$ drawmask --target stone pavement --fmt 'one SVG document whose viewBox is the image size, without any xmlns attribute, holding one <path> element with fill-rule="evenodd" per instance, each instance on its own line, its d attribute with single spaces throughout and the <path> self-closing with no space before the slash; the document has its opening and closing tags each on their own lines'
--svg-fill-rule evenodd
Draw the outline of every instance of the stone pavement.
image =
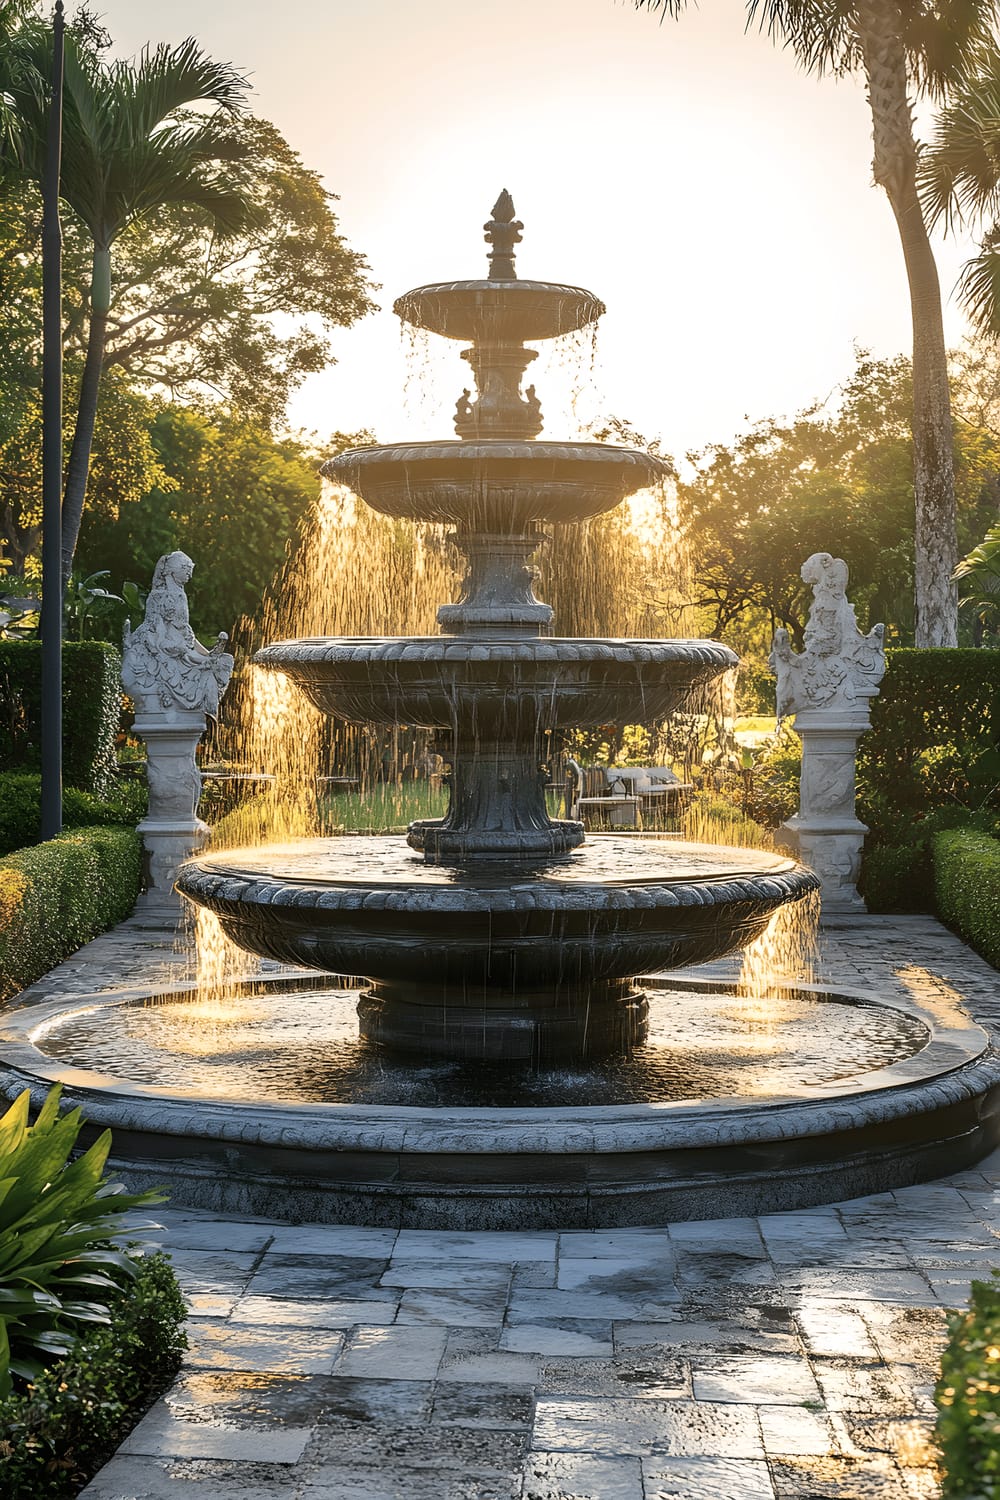
<svg viewBox="0 0 1000 1500">
<path fill-rule="evenodd" d="M 922 1186 L 796 1213 L 613 1231 L 464 1234 L 228 1219 L 176 1209 L 162 1212 L 160 1242 L 169 1250 L 191 1306 L 190 1349 L 182 1374 L 85 1492 L 87 1500 L 549 1500 L 804 1500 L 808 1497 L 921 1500 L 938 1494 L 932 1445 L 932 1388 L 945 1335 L 945 1308 L 963 1305 L 970 1281 L 1000 1264 L 1000 1151 L 974 1169 Z M 930 918 L 866 918 L 824 934 L 821 975 L 834 984 L 894 991 L 956 990 L 985 1024 L 1000 1014 L 997 973 Z M 34 987 L 25 1000 L 137 983 L 156 962 L 162 978 L 176 977 L 186 961 L 162 935 L 126 923 Z"/>
</svg>

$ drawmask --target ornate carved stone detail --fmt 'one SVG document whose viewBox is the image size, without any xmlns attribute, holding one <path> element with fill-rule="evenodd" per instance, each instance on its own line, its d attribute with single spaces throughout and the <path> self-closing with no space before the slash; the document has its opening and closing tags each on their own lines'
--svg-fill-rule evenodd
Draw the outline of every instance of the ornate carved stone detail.
<svg viewBox="0 0 1000 1500">
<path fill-rule="evenodd" d="M 179 710 L 215 716 L 233 669 L 234 659 L 222 650 L 228 636 L 220 634 L 215 645 L 207 649 L 197 640 L 190 626 L 185 586 L 193 573 L 194 563 L 181 551 L 162 556 L 157 562 L 143 620 L 134 632 L 126 621 L 123 643 L 122 683 L 140 714 Z"/>
<path fill-rule="evenodd" d="M 484 238 L 491 247 L 489 258 L 489 280 L 509 281 L 517 279 L 514 256 L 514 246 L 521 241 L 524 224 L 515 217 L 516 211 L 510 193 L 504 188 L 493 207 L 491 218 L 484 225 Z"/>
<path fill-rule="evenodd" d="M 857 627 L 854 608 L 846 598 L 847 563 L 826 553 L 815 553 L 802 565 L 801 579 L 813 587 L 813 599 L 804 636 L 804 651 L 798 654 L 792 651 L 787 630 L 776 630 L 769 662 L 777 678 L 777 703 L 779 717 L 811 709 L 866 711 L 867 700 L 875 696 L 885 671 L 884 626 L 878 623 L 866 636 Z"/>
<path fill-rule="evenodd" d="M 158 559 L 143 622 L 133 631 L 125 624 L 122 683 L 137 708 L 133 729 L 147 744 L 148 813 L 138 827 L 143 836 L 146 859 L 146 888 L 141 905 L 179 911 L 180 901 L 173 888 L 178 867 L 206 842 L 210 829 L 197 815 L 201 781 L 195 751 L 206 726 L 206 715 L 215 715 L 233 669 L 233 657 L 222 651 L 227 636 L 221 634 L 211 650 L 201 645 L 190 627 L 185 587 L 195 566 L 183 552 L 174 552 Z"/>
<path fill-rule="evenodd" d="M 783 843 L 814 869 L 822 883 L 822 901 L 825 914 L 865 910 L 856 886 L 866 828 L 855 815 L 855 767 L 857 740 L 870 726 L 868 708 L 879 687 L 885 668 L 882 624 L 863 635 L 857 627 L 854 609 L 846 597 L 847 565 L 827 553 L 815 553 L 802 565 L 801 576 L 814 590 L 802 653 L 792 652 L 787 631 L 777 630 L 769 660 L 777 678 L 778 717 L 794 714 L 794 729 L 803 742 L 799 810 L 779 831 Z"/>
</svg>

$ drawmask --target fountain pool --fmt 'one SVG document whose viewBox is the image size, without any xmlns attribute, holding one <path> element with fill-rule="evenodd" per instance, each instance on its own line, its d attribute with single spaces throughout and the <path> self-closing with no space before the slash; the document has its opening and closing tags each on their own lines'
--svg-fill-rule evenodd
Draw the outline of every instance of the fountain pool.
<svg viewBox="0 0 1000 1500">
<path fill-rule="evenodd" d="M 449 522 L 468 567 L 460 599 L 439 609 L 439 635 L 281 640 L 263 647 L 255 661 L 293 681 L 318 710 L 354 725 L 421 725 L 450 769 L 448 812 L 412 822 L 405 837 L 319 839 L 206 854 L 182 867 L 177 889 L 217 919 L 230 941 L 292 970 L 207 1001 L 194 990 L 81 997 L 74 1005 L 28 1007 L 6 1018 L 4 1090 L 61 1079 L 95 1125 L 112 1124 L 119 1165 L 135 1183 L 169 1179 L 175 1201 L 249 1212 L 424 1227 L 573 1227 L 764 1212 L 895 1186 L 972 1160 L 993 1142 L 997 1069 L 985 1034 L 961 1015 L 867 995 L 772 983 L 751 1000 L 732 985 L 668 972 L 722 958 L 760 939 L 778 913 L 807 905 L 819 882 L 809 870 L 777 854 L 639 836 L 585 836 L 581 823 L 548 815 L 544 758 L 552 739 L 576 729 L 659 720 L 737 660 L 717 641 L 557 638 L 550 608 L 535 596 L 533 559 L 549 526 L 586 522 L 663 477 L 667 466 L 650 453 L 602 444 L 541 441 L 541 402 L 522 378 L 540 341 L 588 325 L 604 308 L 580 287 L 518 279 L 513 258 L 522 227 L 505 192 L 485 227 L 491 255 L 487 279 L 421 286 L 395 304 L 406 323 L 463 342 L 477 394 L 463 391 L 456 408 L 456 440 L 356 449 L 331 460 L 323 470 L 382 514 L 404 521 Z"/>
</svg>

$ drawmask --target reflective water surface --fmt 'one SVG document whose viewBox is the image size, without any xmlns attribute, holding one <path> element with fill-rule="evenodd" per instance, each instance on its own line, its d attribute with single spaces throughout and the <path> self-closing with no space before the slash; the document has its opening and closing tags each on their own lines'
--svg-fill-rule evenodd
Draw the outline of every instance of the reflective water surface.
<svg viewBox="0 0 1000 1500">
<path fill-rule="evenodd" d="M 650 989 L 650 1040 L 629 1057 L 568 1068 L 534 1070 L 516 1066 L 436 1062 L 431 1065 L 399 1064 L 369 1049 L 357 1036 L 357 989 L 316 988 L 230 994 L 217 1001 L 174 997 L 105 1007 L 73 1016 L 36 1039 L 43 1051 L 67 1063 L 181 1093 L 243 1102 L 360 1103 L 450 1107 L 567 1107 L 793 1094 L 870 1072 L 913 1055 L 927 1043 L 928 1031 L 920 1021 L 894 1010 L 796 994 L 754 999 L 668 987 Z"/>
</svg>

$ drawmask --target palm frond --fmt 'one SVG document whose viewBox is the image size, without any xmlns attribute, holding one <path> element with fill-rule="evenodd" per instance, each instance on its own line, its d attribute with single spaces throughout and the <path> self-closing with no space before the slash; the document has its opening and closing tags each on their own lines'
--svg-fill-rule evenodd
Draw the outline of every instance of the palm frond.
<svg viewBox="0 0 1000 1500">
<path fill-rule="evenodd" d="M 949 231 L 960 223 L 995 218 L 1000 210 L 1000 51 L 993 45 L 978 50 L 967 71 L 955 82 L 949 102 L 937 116 L 930 144 L 920 155 L 919 184 L 924 209 L 932 225 L 942 221 Z"/>
<path fill-rule="evenodd" d="M 959 280 L 960 300 L 976 330 L 995 338 L 1000 338 L 1000 228 L 986 242 L 978 255 L 965 264 Z"/>
</svg>

